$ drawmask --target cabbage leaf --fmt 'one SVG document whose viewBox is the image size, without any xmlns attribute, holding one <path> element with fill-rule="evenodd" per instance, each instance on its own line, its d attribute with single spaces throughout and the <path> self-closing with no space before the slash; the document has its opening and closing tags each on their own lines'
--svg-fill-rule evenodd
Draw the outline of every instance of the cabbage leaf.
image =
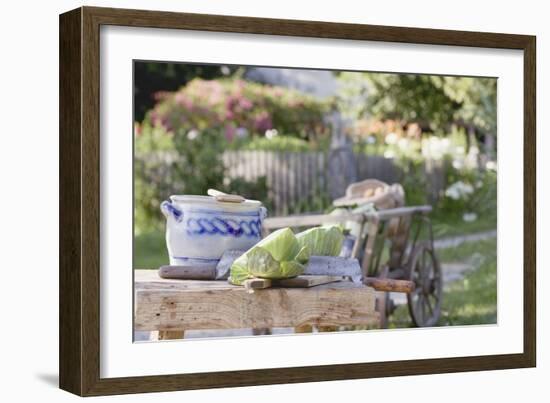
<svg viewBox="0 0 550 403">
<path fill-rule="evenodd" d="M 339 256 L 344 238 L 340 225 L 331 225 L 329 226 L 325 226 L 312 228 L 297 234 L 296 239 L 301 247 L 308 247 L 311 255 L 318 256 Z"/>
</svg>

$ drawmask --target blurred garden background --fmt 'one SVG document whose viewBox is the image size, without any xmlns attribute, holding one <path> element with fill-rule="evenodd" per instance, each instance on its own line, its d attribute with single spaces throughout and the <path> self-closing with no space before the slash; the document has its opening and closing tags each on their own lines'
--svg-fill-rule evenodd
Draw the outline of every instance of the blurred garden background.
<svg viewBox="0 0 550 403">
<path fill-rule="evenodd" d="M 209 187 L 259 200 L 267 206 L 270 216 L 331 211 L 333 200 L 343 195 L 348 184 L 370 178 L 404 185 L 407 205 L 431 204 L 436 243 L 446 279 L 445 294 L 441 324 L 496 323 L 497 127 L 497 80 L 493 78 L 418 75 L 147 62 L 134 62 L 134 187 L 135 203 L 134 226 L 134 268 L 156 268 L 168 262 L 164 237 L 164 219 L 158 205 L 172 194 L 204 194 Z M 403 327 L 399 320 L 405 320 L 407 307 L 399 307 L 390 326 Z"/>
</svg>

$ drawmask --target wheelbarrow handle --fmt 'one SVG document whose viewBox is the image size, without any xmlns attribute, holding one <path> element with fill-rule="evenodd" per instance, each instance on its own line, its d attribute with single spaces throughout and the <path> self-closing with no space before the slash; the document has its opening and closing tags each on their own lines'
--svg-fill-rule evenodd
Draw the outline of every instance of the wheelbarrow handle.
<svg viewBox="0 0 550 403">
<path fill-rule="evenodd" d="M 364 284 L 373 288 L 378 291 L 393 292 L 410 293 L 414 291 L 415 287 L 414 282 L 407 280 L 400 280 L 384 278 L 366 277 L 364 280 Z"/>
</svg>

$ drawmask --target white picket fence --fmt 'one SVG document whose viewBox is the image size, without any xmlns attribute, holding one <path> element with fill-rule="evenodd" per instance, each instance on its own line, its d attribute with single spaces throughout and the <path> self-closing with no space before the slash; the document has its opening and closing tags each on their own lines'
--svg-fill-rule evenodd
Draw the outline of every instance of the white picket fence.
<svg viewBox="0 0 550 403">
<path fill-rule="evenodd" d="M 304 210 L 305 206 L 318 206 L 322 198 L 331 200 L 343 195 L 347 186 L 352 182 L 370 178 L 378 179 L 390 184 L 403 181 L 403 172 L 392 159 L 381 156 L 370 156 L 363 154 L 340 152 L 285 152 L 263 151 L 225 151 L 223 158 L 226 169 L 226 175 L 230 178 L 242 178 L 248 181 L 253 181 L 265 176 L 269 192 L 268 197 L 272 200 L 275 214 L 284 215 Z M 428 186 L 425 190 L 429 196 L 429 200 L 435 201 L 444 187 L 444 169 L 441 163 L 431 161 L 425 163 L 424 172 Z"/>
</svg>

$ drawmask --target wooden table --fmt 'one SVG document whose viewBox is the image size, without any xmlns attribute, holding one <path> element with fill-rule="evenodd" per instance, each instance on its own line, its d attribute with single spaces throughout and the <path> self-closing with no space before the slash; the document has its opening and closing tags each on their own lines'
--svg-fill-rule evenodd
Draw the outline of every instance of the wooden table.
<svg viewBox="0 0 550 403">
<path fill-rule="evenodd" d="M 379 324 L 379 316 L 375 309 L 375 292 L 372 288 L 349 281 L 344 281 L 307 288 L 272 288 L 251 292 L 240 286 L 235 286 L 223 281 L 170 280 L 160 278 L 155 270 L 135 270 L 135 331 L 159 331 L 160 338 L 181 338 L 185 330 L 214 329 L 261 329 L 277 327 L 292 327 L 302 329 L 307 326 L 330 327 L 349 325 L 376 326 Z"/>
</svg>

